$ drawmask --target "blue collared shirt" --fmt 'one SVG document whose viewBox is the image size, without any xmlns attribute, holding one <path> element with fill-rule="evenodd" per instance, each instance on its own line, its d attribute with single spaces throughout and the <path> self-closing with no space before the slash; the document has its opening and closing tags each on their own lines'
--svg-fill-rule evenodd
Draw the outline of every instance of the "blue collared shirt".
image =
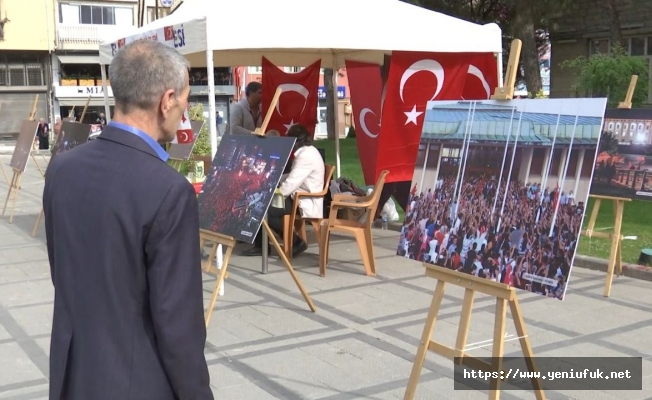
<svg viewBox="0 0 652 400">
<path fill-rule="evenodd" d="M 156 142 L 153 138 L 146 133 L 139 129 L 129 125 L 117 122 L 112 121 L 108 125 L 131 133 L 139 137 L 143 140 L 154 150 L 157 155 L 163 162 L 167 162 L 169 156 L 167 152 L 163 149 L 161 145 Z"/>
</svg>

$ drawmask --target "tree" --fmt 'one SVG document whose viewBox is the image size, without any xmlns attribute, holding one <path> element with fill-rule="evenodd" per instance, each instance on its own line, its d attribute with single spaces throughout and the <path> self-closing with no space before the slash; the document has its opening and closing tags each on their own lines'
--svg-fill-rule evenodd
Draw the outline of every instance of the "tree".
<svg viewBox="0 0 652 400">
<path fill-rule="evenodd" d="M 334 141 L 337 130 L 335 126 L 335 114 L 336 110 L 335 106 L 336 98 L 337 98 L 336 89 L 333 84 L 333 78 L 334 70 L 330 68 L 324 68 L 324 83 L 326 95 L 326 104 L 327 106 L 326 111 L 327 133 L 327 138 Z"/>
<path fill-rule="evenodd" d="M 639 76 L 632 100 L 633 106 L 639 106 L 648 102 L 648 87 L 649 81 L 648 77 L 649 65 L 645 58 L 628 56 L 622 47 L 617 46 L 613 48 L 610 54 L 596 54 L 589 57 L 580 57 L 563 63 L 561 68 L 569 68 L 578 73 L 574 87 L 581 95 L 591 97 L 607 97 L 609 106 L 612 107 L 617 106 L 619 102 L 624 100 L 632 75 Z"/>
</svg>

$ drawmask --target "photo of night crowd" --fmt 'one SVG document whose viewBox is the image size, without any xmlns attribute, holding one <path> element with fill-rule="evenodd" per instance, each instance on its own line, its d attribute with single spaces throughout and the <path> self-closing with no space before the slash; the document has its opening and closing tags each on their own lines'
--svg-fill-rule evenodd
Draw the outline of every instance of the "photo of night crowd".
<svg viewBox="0 0 652 400">
<path fill-rule="evenodd" d="M 52 159 L 57 155 L 66 151 L 68 151 L 78 146 L 87 142 L 91 133 L 91 125 L 73 122 L 63 121 L 60 132 L 52 149 Z"/>
<path fill-rule="evenodd" d="M 201 229 L 207 230 L 235 238 L 237 240 L 251 244 L 261 226 L 264 217 L 271 203 L 274 192 L 280 181 L 294 145 L 294 139 L 279 137 L 260 137 L 253 135 L 228 135 L 222 140 L 198 198 Z"/>
<path fill-rule="evenodd" d="M 415 185 L 412 190 L 397 250 L 399 256 L 482 277 L 514 287 L 561 300 L 564 296 L 581 229 L 586 200 L 560 191 L 558 178 L 550 178 L 543 189 L 540 183 L 518 181 L 518 172 L 513 172 L 508 182 L 510 164 L 508 156 L 502 170 L 490 171 L 460 167 L 443 169 L 431 187 L 419 188 Z M 500 166 L 505 152 L 484 149 L 486 157 L 497 158 Z M 479 135 L 470 140 L 481 139 Z"/>
</svg>

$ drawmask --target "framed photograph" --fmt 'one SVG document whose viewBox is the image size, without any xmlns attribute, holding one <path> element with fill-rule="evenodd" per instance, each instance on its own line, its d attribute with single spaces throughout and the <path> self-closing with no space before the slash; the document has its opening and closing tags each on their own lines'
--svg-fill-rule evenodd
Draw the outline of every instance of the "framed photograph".
<svg viewBox="0 0 652 400">
<path fill-rule="evenodd" d="M 55 158 L 57 155 L 70 150 L 87 142 L 91 133 L 92 127 L 91 125 L 74 122 L 64 121 L 61 127 L 60 132 L 53 147 L 52 152 L 51 160 Z"/>
<path fill-rule="evenodd" d="M 27 163 L 31 153 L 39 122 L 26 120 L 22 122 L 22 123 L 20 132 L 9 164 L 12 168 L 21 172 L 25 171 Z"/>
</svg>

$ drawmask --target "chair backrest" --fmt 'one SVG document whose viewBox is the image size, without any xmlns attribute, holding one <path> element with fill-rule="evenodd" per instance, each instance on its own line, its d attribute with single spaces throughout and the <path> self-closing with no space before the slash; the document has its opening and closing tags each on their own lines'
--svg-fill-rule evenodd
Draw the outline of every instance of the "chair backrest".
<svg viewBox="0 0 652 400">
<path fill-rule="evenodd" d="M 368 197 L 367 195 L 367 200 L 372 200 L 372 205 L 368 209 L 365 223 L 369 225 L 373 224 L 373 219 L 376 214 L 376 211 L 378 207 L 381 194 L 385 183 L 386 177 L 390 172 L 386 170 L 383 170 L 380 175 L 374 186 L 373 191 Z"/>
<path fill-rule="evenodd" d="M 324 185 L 324 189 L 322 193 L 321 194 L 325 196 L 330 188 L 330 184 L 335 170 L 335 166 L 327 164 L 325 164 L 325 172 Z"/>
</svg>

